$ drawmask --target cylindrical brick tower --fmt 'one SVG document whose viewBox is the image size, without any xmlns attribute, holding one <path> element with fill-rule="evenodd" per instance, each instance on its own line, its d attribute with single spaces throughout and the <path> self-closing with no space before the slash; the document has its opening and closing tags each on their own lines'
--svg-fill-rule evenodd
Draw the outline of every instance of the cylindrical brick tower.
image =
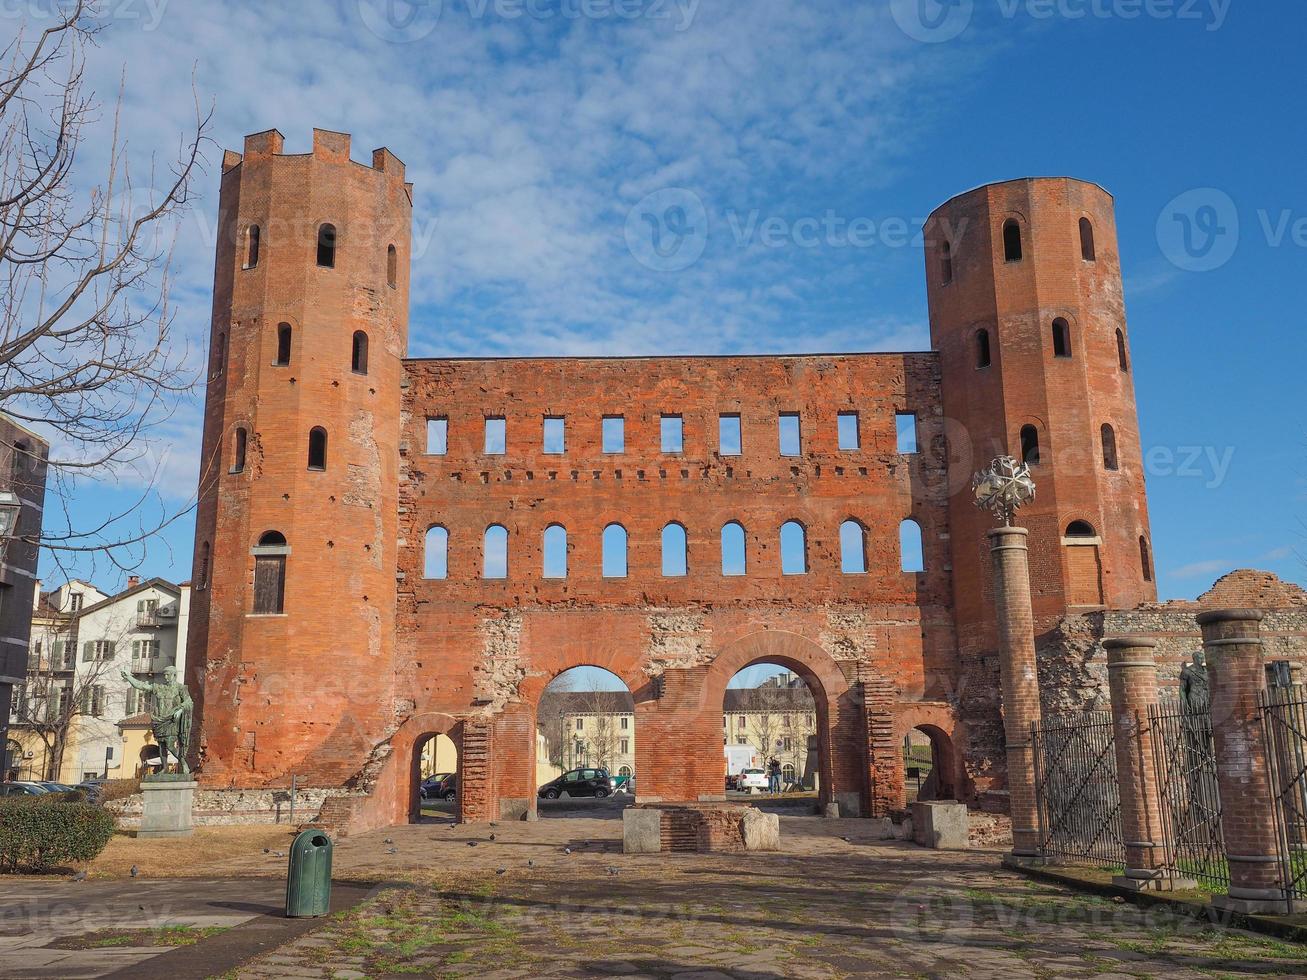
<svg viewBox="0 0 1307 980">
<path fill-rule="evenodd" d="M 282 154 L 283 135 L 273 130 L 247 137 L 243 154 L 225 153 L 222 170 L 212 324 L 196 534 L 187 680 L 196 700 L 195 750 L 203 784 L 212 788 L 281 785 L 297 774 L 301 786 L 366 785 L 376 734 L 391 725 L 402 359 L 406 347 L 411 198 L 402 163 L 385 149 L 374 150 L 371 167 L 350 161 L 350 136 L 315 129 L 311 154 Z"/>
<path fill-rule="evenodd" d="M 993 519 L 974 506 L 968 475 L 1000 453 L 1030 460 L 1038 497 L 1020 510 L 1019 520 L 1028 530 L 1034 625 L 1037 634 L 1070 609 L 1129 608 L 1156 597 L 1140 443 L 1111 195 L 1095 184 L 1064 178 L 1033 178 L 988 185 L 956 197 L 935 210 L 925 225 L 927 283 L 932 342 L 941 359 L 943 406 L 948 422 L 951 475 L 949 520 L 959 646 L 964 656 L 992 650 L 995 640 L 991 576 L 986 536 Z"/>
</svg>

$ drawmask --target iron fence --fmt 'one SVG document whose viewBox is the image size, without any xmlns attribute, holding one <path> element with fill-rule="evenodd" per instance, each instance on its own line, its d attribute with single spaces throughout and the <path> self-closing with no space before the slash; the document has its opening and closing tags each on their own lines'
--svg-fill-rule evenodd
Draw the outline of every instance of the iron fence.
<svg viewBox="0 0 1307 980">
<path fill-rule="evenodd" d="M 1031 725 L 1041 854 L 1067 861 L 1090 863 L 1109 868 L 1125 868 L 1125 850 L 1121 825 L 1119 789 L 1116 770 L 1114 728 L 1109 710 L 1048 717 Z"/>
<path fill-rule="evenodd" d="M 1212 891 L 1226 891 L 1229 885 L 1229 867 L 1226 859 L 1221 824 L 1221 806 L 1210 712 L 1204 708 L 1194 708 L 1177 699 L 1165 701 L 1149 708 L 1149 715 L 1166 854 L 1176 869 Z"/>
<path fill-rule="evenodd" d="M 1262 693 L 1258 699 L 1264 731 L 1272 798 L 1276 818 L 1281 877 L 1291 913 L 1295 911 L 1295 903 L 1307 900 L 1307 698 L 1301 685 L 1272 687 Z"/>
</svg>

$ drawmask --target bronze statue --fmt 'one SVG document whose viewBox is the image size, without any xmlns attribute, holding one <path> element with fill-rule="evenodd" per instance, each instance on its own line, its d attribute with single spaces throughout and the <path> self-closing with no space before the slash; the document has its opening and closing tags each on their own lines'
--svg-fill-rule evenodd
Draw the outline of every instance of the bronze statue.
<svg viewBox="0 0 1307 980">
<path fill-rule="evenodd" d="M 1183 665 L 1180 674 L 1180 691 L 1183 704 L 1191 711 L 1207 711 L 1210 706 L 1210 691 L 1208 675 L 1203 650 L 1193 652 L 1192 663 Z"/>
<path fill-rule="evenodd" d="M 186 686 L 176 681 L 176 667 L 169 666 L 164 669 L 164 683 L 154 684 L 134 678 L 125 671 L 119 672 L 129 685 L 138 690 L 149 692 L 152 701 L 151 722 L 152 730 L 161 752 L 163 771 L 167 771 L 170 754 L 178 760 L 178 773 L 190 773 L 186 755 L 190 739 L 193 703 Z"/>
</svg>

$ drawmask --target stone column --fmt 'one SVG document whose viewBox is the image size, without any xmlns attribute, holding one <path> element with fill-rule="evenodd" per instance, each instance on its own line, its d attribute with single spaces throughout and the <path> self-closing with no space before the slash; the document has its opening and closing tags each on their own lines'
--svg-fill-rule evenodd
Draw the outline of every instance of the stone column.
<svg viewBox="0 0 1307 980">
<path fill-rule="evenodd" d="M 1280 883 L 1280 871 L 1266 747 L 1256 699 L 1265 686 L 1262 643 L 1258 631 L 1263 612 L 1246 608 L 1206 611 L 1197 617 L 1202 632 L 1211 693 L 1211 714 L 1218 785 L 1222 806 L 1221 825 L 1231 877 L 1228 896 L 1216 896 L 1214 905 L 1246 913 L 1287 913 L 1287 906 Z"/>
<path fill-rule="evenodd" d="M 1007 773 L 1013 834 L 1012 856 L 1035 857 L 1039 852 L 1038 818 L 1035 791 L 1034 749 L 1031 738 L 1031 724 L 1039 721 L 1041 714 L 1028 567 L 1027 529 L 1005 526 L 988 531 L 994 572 L 994 595 L 997 618 L 1003 717 L 1006 743 Z"/>
<path fill-rule="evenodd" d="M 1123 835 L 1126 852 L 1125 875 L 1114 878 L 1115 885 L 1134 889 L 1172 889 L 1178 884 L 1165 854 L 1158 779 L 1148 710 L 1159 702 L 1154 650 L 1158 641 L 1152 638 L 1123 637 L 1103 639 L 1106 650 Z"/>
</svg>

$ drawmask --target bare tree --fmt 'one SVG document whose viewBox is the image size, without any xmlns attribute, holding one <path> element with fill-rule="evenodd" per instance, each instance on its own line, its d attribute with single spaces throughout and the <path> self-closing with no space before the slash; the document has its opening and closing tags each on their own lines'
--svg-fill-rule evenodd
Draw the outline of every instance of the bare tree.
<svg viewBox="0 0 1307 980">
<path fill-rule="evenodd" d="M 153 158 L 144 180 L 132 174 L 120 125 L 121 95 L 113 113 L 106 170 L 87 190 L 78 153 L 95 134 L 100 107 L 85 82 L 85 52 L 99 33 L 95 0 L 59 0 L 52 6 L 59 16 L 44 29 L 25 24 L 0 54 L 0 409 L 51 438 L 50 487 L 62 505 L 62 525 L 49 520 L 38 543 L 65 555 L 97 553 L 124 569 L 140 565 L 145 541 L 181 516 L 153 503 L 158 463 L 152 460 L 148 431 L 173 415 L 180 394 L 194 386 L 185 345 L 174 336 L 169 299 L 169 270 L 177 220 L 188 207 L 211 115 L 196 108 L 195 123 L 166 167 L 157 170 Z M 125 474 L 146 487 L 134 504 L 89 526 L 77 526 L 67 504 L 80 480 L 122 478 Z"/>
<path fill-rule="evenodd" d="M 616 753 L 618 736 L 618 713 L 615 707 L 618 692 L 601 690 L 597 684 L 592 683 L 579 699 L 582 712 L 593 719 L 586 733 L 586 740 L 592 756 L 590 764 L 602 768 L 609 768 Z"/>
</svg>

